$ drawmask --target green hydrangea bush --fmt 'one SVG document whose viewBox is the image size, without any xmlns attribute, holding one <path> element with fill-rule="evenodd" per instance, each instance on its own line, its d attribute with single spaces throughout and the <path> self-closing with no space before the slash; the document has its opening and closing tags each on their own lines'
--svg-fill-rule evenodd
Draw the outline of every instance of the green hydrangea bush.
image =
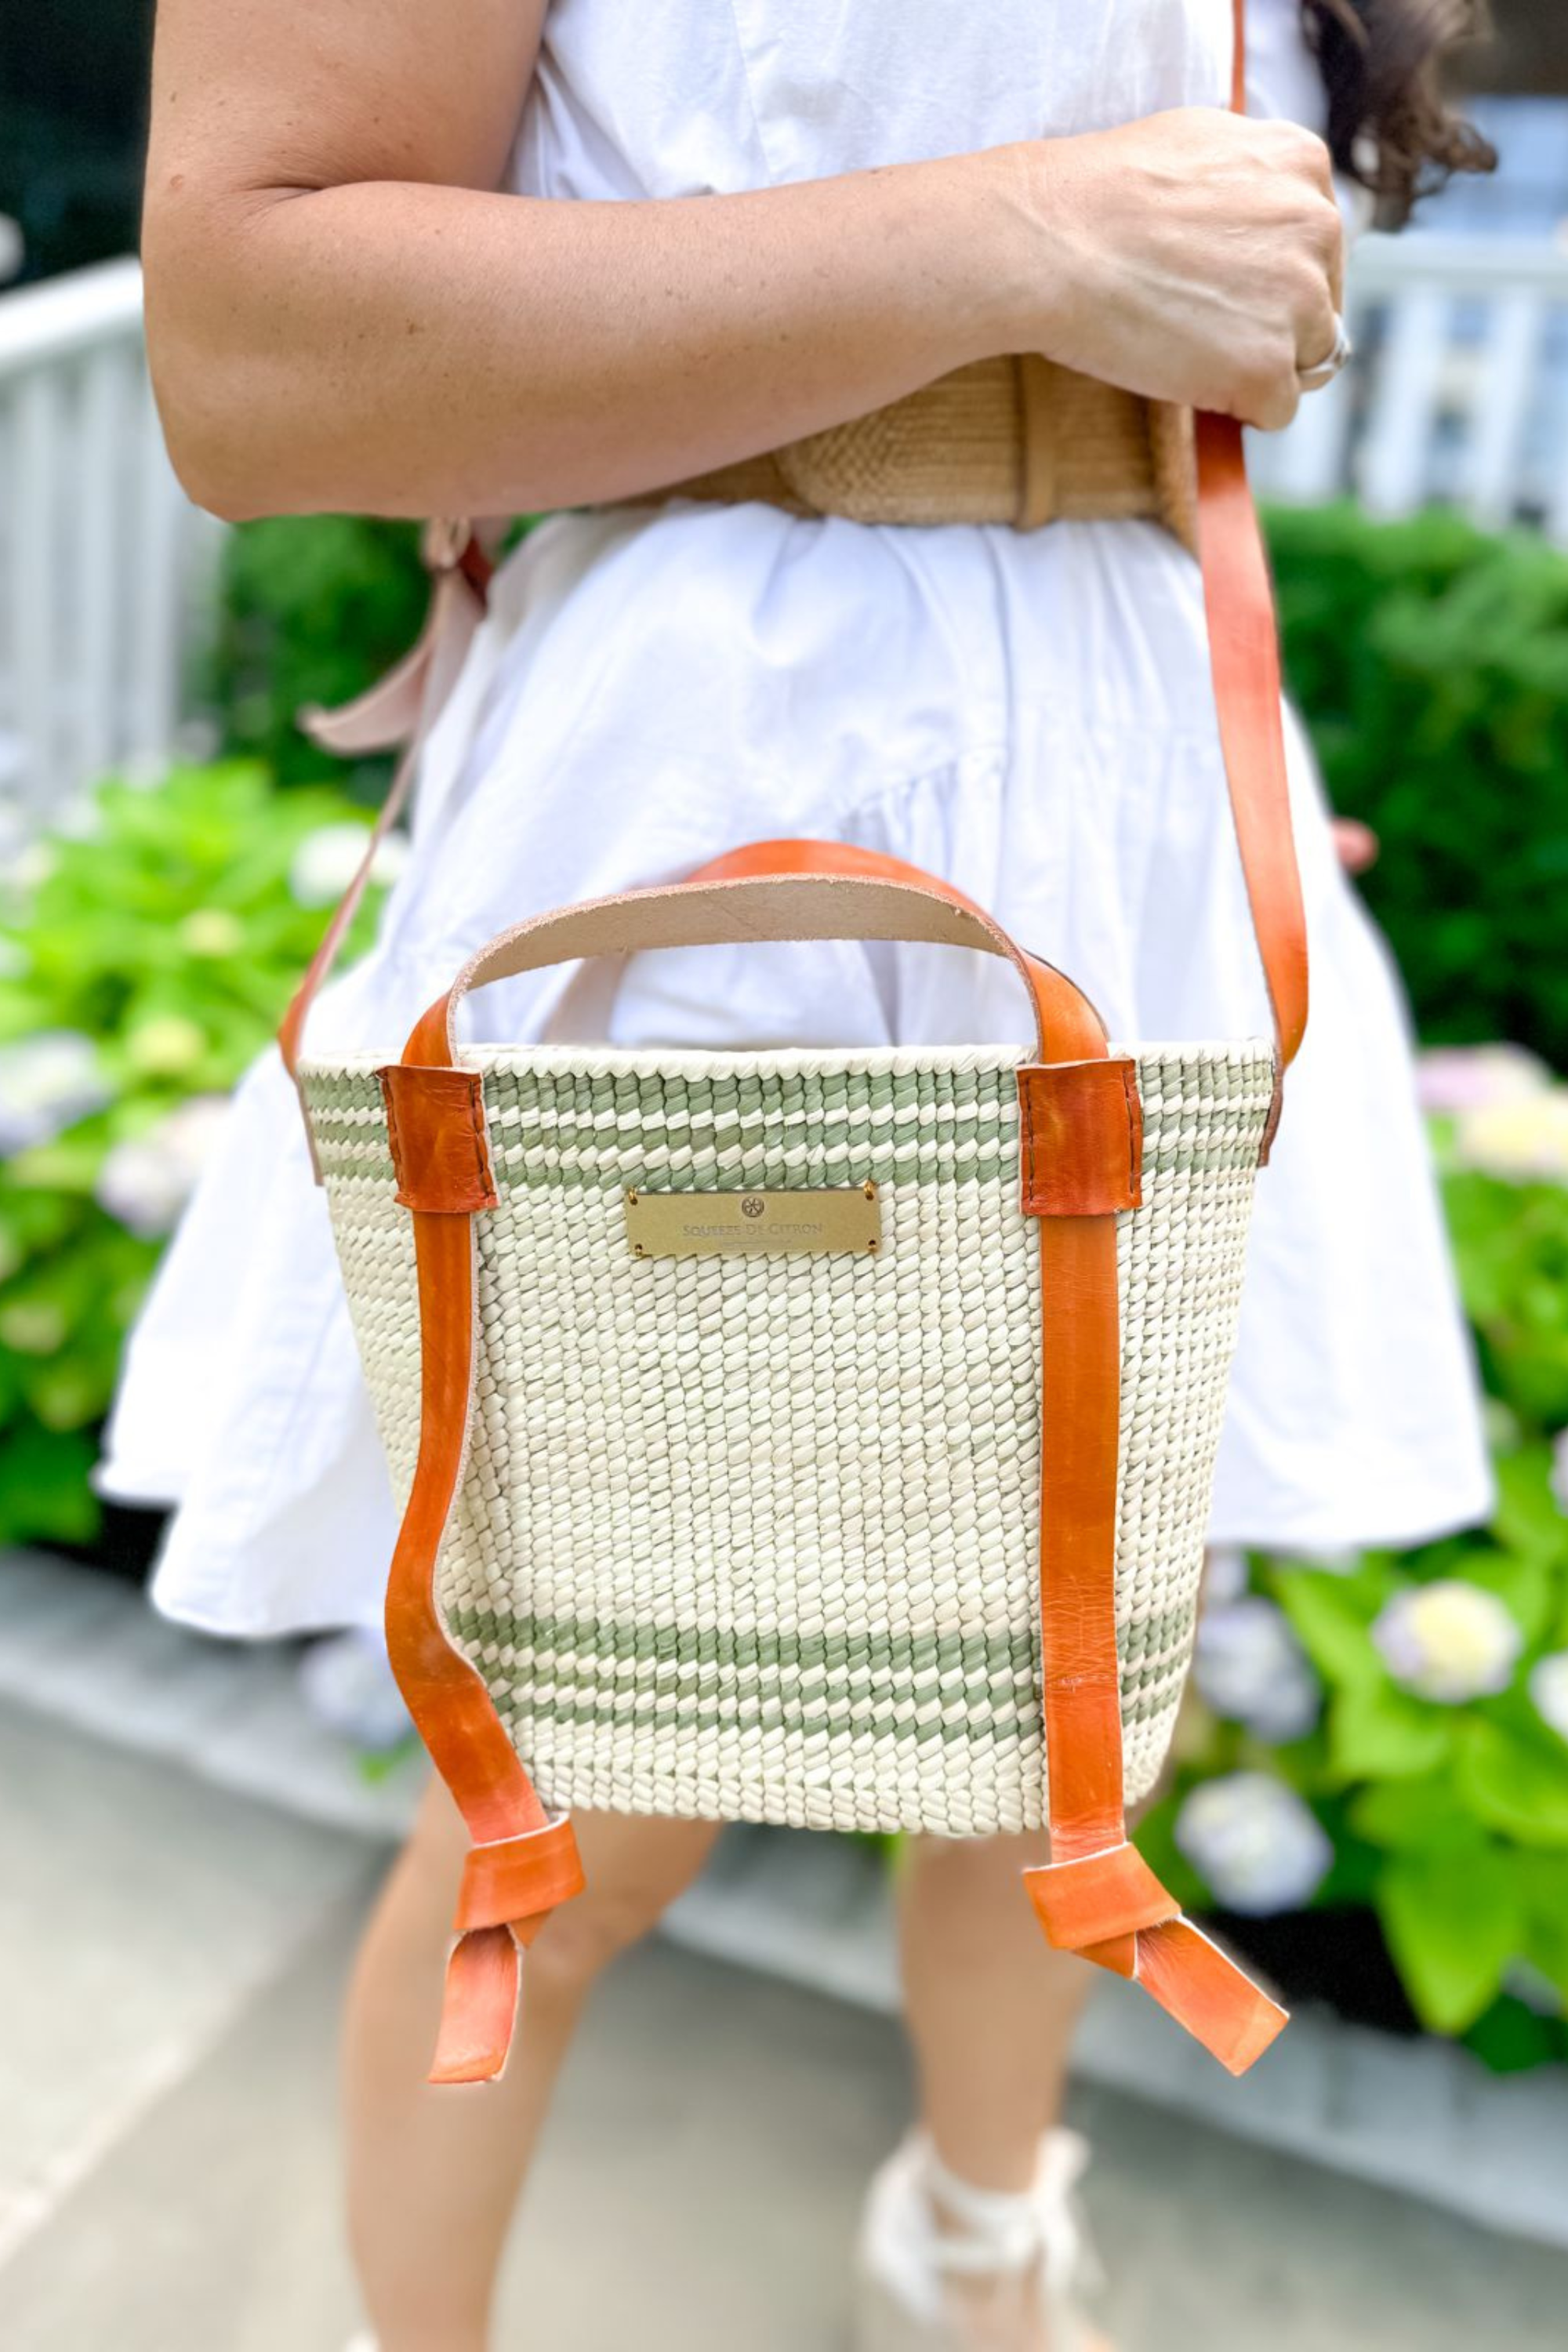
<svg viewBox="0 0 1568 2352">
<path fill-rule="evenodd" d="M 316 786 L 279 793 L 259 765 L 225 762 L 174 770 L 153 786 L 104 783 L 73 835 L 47 836 L 15 856 L 0 875 L 0 1544 L 90 1541 L 100 1518 L 89 1481 L 125 1336 L 160 1253 L 226 1113 L 226 1096 L 272 1032 L 321 934 L 326 912 L 363 849 L 366 821 L 336 790 Z M 367 907 L 350 947 L 366 938 Z"/>
<path fill-rule="evenodd" d="M 1303 1907 L 1372 1906 L 1416 2021 L 1434 2032 L 1462 2036 L 1500 2069 L 1568 2056 L 1568 1092 L 1529 1055 L 1507 1047 L 1428 1055 L 1425 1076 L 1460 1279 L 1485 1377 L 1500 1500 L 1490 1527 L 1400 1555 L 1378 1552 L 1329 1562 L 1223 1558 L 1215 1563 L 1173 1782 L 1140 1839 L 1186 1901 L 1258 1920 Z"/>
</svg>

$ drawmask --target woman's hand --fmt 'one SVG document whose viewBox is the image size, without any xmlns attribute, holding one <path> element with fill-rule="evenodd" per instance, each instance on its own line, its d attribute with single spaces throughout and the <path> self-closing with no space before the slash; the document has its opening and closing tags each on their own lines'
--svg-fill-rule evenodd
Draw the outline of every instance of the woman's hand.
<svg viewBox="0 0 1568 2352">
<path fill-rule="evenodd" d="M 1327 149 L 1315 135 L 1293 124 L 1249 120 L 1212 110 L 1184 109 L 1110 131 L 998 151 L 1014 167 L 1009 270 L 1016 348 L 1037 349 L 1064 364 L 1147 395 L 1224 413 L 1271 430 L 1289 424 L 1302 394 L 1298 373 L 1329 355 L 1342 299 L 1342 234 Z"/>
</svg>

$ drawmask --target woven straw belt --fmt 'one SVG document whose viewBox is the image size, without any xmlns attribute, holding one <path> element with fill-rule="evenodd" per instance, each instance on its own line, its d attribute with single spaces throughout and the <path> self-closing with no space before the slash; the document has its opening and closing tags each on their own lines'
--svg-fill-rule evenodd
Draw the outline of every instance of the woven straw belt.
<svg viewBox="0 0 1568 2352">
<path fill-rule="evenodd" d="M 1005 355 L 971 364 L 866 415 L 669 487 L 657 497 L 771 503 L 802 517 L 832 515 L 868 523 L 984 522 L 1031 529 L 1055 520 L 1154 519 L 1192 548 L 1195 536 L 1193 434 L 1190 413 L 1106 384 L 1035 355 Z"/>
</svg>

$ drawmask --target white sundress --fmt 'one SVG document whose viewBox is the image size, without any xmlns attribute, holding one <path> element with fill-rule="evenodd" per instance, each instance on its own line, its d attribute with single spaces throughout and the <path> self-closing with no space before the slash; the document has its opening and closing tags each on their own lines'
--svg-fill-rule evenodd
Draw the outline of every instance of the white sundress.
<svg viewBox="0 0 1568 2352">
<path fill-rule="evenodd" d="M 1261 1034 L 1268 1025 L 1218 757 L 1198 574 L 1184 550 L 1149 523 L 881 528 L 689 504 L 554 518 L 507 561 L 477 644 L 421 764 L 412 866 L 385 905 L 376 949 L 321 1002 L 310 1040 L 320 1051 L 397 1051 L 412 1020 L 484 938 L 533 909 L 680 875 L 725 846 L 786 833 L 848 839 L 950 877 L 1071 974 L 1128 1042 Z M 1484 1517 L 1491 1497 L 1476 1389 L 1416 1110 L 1405 1017 L 1385 952 L 1337 865 L 1304 739 L 1290 726 L 1293 785 L 1313 957 L 1313 1012 L 1272 1164 L 1261 1176 L 1213 1537 L 1306 1552 L 1418 1539 Z M 617 199 L 748 189 L 1226 101 L 1232 0 L 667 0 L 628 22 L 608 0 L 554 0 L 513 156 L 513 185 L 547 197 Z M 194 1625 L 240 1635 L 377 1620 L 396 1517 L 290 1086 L 270 1052 L 250 1073 L 134 1336 L 100 1482 L 115 1498 L 179 1505 L 154 1582 L 158 1604 Z M 620 1044 L 880 1044 L 1024 1038 L 1010 973 L 959 950 L 836 944 L 686 950 L 525 977 L 485 992 L 472 1033 L 520 1041 L 609 1036 Z M 1292 0 L 1252 0 L 1249 99 L 1255 110 L 1319 121 L 1322 100 Z"/>
</svg>

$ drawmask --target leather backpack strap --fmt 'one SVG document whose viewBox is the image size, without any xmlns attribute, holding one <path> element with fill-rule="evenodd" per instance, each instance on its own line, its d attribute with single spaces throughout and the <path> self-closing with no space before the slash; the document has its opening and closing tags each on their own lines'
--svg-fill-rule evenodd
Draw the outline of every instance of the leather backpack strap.
<svg viewBox="0 0 1568 2352">
<path fill-rule="evenodd" d="M 1025 1873 L 1025 1884 L 1049 1941 L 1139 1983 L 1234 2074 L 1247 2069 L 1284 2028 L 1286 2012 L 1189 1920 L 1130 1842 L 1125 1820 L 1121 1675 L 1114 1607 L 1121 1342 L 1114 1217 L 1046 1216 L 1039 1223 L 1042 1377 L 1040 1577 L 1051 1864 Z M 1299 1048 L 1307 1013 L 1305 932 L 1289 803 L 1275 623 L 1266 559 L 1247 479 L 1239 425 L 1232 419 L 1199 417 L 1199 538 L 1222 747 L 1252 912 L 1277 1029 L 1277 1082 L 1264 1151 L 1278 1122 L 1282 1072 Z M 1244 0 L 1236 0 L 1232 105 L 1245 109 Z"/>
</svg>

